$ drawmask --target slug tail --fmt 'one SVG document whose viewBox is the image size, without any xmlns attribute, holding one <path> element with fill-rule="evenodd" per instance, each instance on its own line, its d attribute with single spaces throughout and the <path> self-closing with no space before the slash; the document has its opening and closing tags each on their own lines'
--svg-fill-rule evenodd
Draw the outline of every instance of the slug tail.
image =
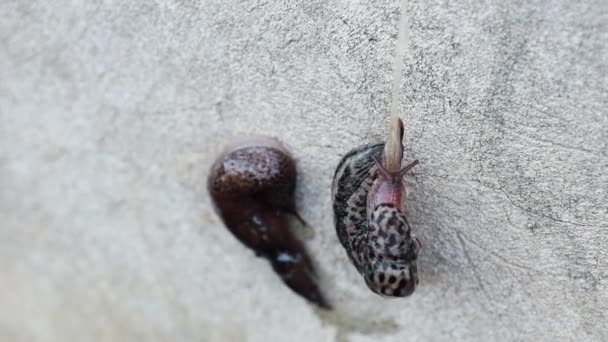
<svg viewBox="0 0 608 342">
<path fill-rule="evenodd" d="M 398 171 L 401 167 L 401 163 L 403 156 L 403 149 L 402 141 L 404 133 L 404 128 L 403 123 L 401 119 L 396 116 L 392 118 L 391 126 L 389 134 L 389 138 L 385 146 L 384 151 L 383 165 L 386 170 L 394 173 Z"/>
<path fill-rule="evenodd" d="M 317 278 L 311 266 L 308 258 L 303 253 L 291 253 L 284 251 L 279 251 L 269 258 L 275 272 L 280 276 L 282 280 L 291 290 L 322 308 L 330 310 L 332 307 L 320 291 Z"/>
</svg>

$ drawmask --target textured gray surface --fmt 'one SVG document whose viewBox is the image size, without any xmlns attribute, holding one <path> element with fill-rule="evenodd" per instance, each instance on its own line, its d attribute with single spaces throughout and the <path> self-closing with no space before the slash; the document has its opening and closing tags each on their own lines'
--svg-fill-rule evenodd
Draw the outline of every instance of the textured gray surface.
<svg viewBox="0 0 608 342">
<path fill-rule="evenodd" d="M 4 341 L 159 340 L 202 341 L 323 341 L 529 341 L 608 341 L 608 1 L 433 1 L 410 3 L 411 45 L 405 60 L 401 107 L 406 124 L 407 159 L 420 158 L 421 164 L 409 178 L 409 216 L 424 245 L 419 266 L 422 284 L 411 299 L 384 300 L 369 292 L 341 249 L 333 229 L 329 195 L 332 174 L 341 155 L 358 144 L 383 139 L 388 114 L 392 57 L 398 17 L 398 1 L 234 1 L 3 1 L 0 5 L 0 202 L 0 340 Z M 278 282 L 269 265 L 244 248 L 219 224 L 203 186 L 209 165 L 225 143 L 245 132 L 279 136 L 297 156 L 299 171 L 298 206 L 317 233 L 306 242 L 323 275 L 324 289 L 336 307 L 335 314 L 321 314 Z"/>
</svg>

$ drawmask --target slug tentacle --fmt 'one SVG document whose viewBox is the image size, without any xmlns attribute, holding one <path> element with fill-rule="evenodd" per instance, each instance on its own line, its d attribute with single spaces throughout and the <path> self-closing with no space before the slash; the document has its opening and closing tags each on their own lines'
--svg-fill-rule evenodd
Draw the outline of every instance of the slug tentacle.
<svg viewBox="0 0 608 342">
<path fill-rule="evenodd" d="M 242 141 L 231 147 L 213 164 L 208 182 L 208 188 L 216 210 L 226 226 L 235 237 L 258 255 L 269 260 L 274 270 L 282 279 L 287 286 L 297 293 L 322 307 L 329 308 L 329 304 L 321 294 L 312 263 L 303 245 L 289 230 L 287 215 L 293 215 L 303 222 L 295 207 L 295 195 L 296 173 L 295 164 L 286 149 L 276 140 L 263 137 L 257 137 L 250 140 Z"/>
<path fill-rule="evenodd" d="M 384 144 L 366 145 L 357 148 L 348 153 L 340 162 L 334 176 L 332 192 L 335 225 L 339 239 L 352 263 L 363 276 L 367 285 L 373 292 L 385 296 L 401 297 L 411 295 L 418 283 L 416 259 L 421 244 L 413 234 L 404 213 L 405 187 L 403 181 L 404 175 L 419 163 L 416 159 L 405 167 L 401 167 L 401 158 L 403 154 L 403 147 L 400 140 L 390 146 Z M 403 125 L 399 119 L 395 130 L 399 137 L 403 138 Z"/>
</svg>

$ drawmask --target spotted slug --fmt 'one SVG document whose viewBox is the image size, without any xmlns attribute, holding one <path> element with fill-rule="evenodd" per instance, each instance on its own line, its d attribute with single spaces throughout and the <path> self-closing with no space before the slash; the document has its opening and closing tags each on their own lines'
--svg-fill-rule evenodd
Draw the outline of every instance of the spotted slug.
<svg viewBox="0 0 608 342">
<path fill-rule="evenodd" d="M 412 232 L 404 212 L 405 185 L 402 178 L 418 163 L 418 159 L 401 168 L 401 162 L 403 155 L 403 123 L 397 117 L 390 142 L 360 146 L 347 153 L 340 162 L 335 172 L 332 187 L 332 195 L 335 227 L 340 242 L 345 249 L 351 262 L 362 276 L 370 290 L 382 296 L 403 297 L 411 295 L 419 283 L 416 260 L 421 244 Z"/>
<path fill-rule="evenodd" d="M 288 150 L 276 139 L 258 136 L 243 139 L 228 147 L 212 166 L 207 186 L 216 211 L 229 231 L 244 245 L 254 251 L 256 255 L 267 259 L 285 284 L 296 293 L 321 307 L 329 310 L 330 306 L 320 291 L 313 265 L 302 243 L 291 232 L 288 226 L 288 216 L 293 215 L 303 222 L 296 210 L 294 194 L 297 174 L 295 164 Z"/>
</svg>

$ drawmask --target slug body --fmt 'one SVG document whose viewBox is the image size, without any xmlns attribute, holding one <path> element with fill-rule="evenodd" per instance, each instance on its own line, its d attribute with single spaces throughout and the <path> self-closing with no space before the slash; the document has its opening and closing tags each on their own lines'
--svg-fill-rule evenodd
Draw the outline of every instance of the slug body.
<svg viewBox="0 0 608 342">
<path fill-rule="evenodd" d="M 343 157 L 336 170 L 333 181 L 332 194 L 335 225 L 339 239 L 346 251 L 349 258 L 372 291 L 382 296 L 402 297 L 412 295 L 418 283 L 417 267 L 416 262 L 418 252 L 421 246 L 419 241 L 412 233 L 404 213 L 405 188 L 402 177 L 417 164 L 417 160 L 400 169 L 403 147 L 400 139 L 397 146 L 382 143 L 361 146 L 352 150 Z M 399 119 L 398 137 L 403 138 L 403 125 Z M 391 166 L 386 157 L 392 153 L 393 166 L 390 171 L 387 166 Z"/>
<path fill-rule="evenodd" d="M 213 165 L 208 180 L 208 189 L 217 212 L 230 232 L 242 243 L 260 256 L 269 260 L 274 270 L 288 287 L 300 295 L 324 308 L 330 307 L 320 292 L 312 263 L 302 244 L 290 231 L 288 225 L 288 215 L 294 215 L 301 220 L 295 209 L 294 191 L 296 183 L 296 168 L 292 158 L 287 150 L 277 140 L 265 137 L 253 137 L 238 142 L 228 148 Z"/>
</svg>

